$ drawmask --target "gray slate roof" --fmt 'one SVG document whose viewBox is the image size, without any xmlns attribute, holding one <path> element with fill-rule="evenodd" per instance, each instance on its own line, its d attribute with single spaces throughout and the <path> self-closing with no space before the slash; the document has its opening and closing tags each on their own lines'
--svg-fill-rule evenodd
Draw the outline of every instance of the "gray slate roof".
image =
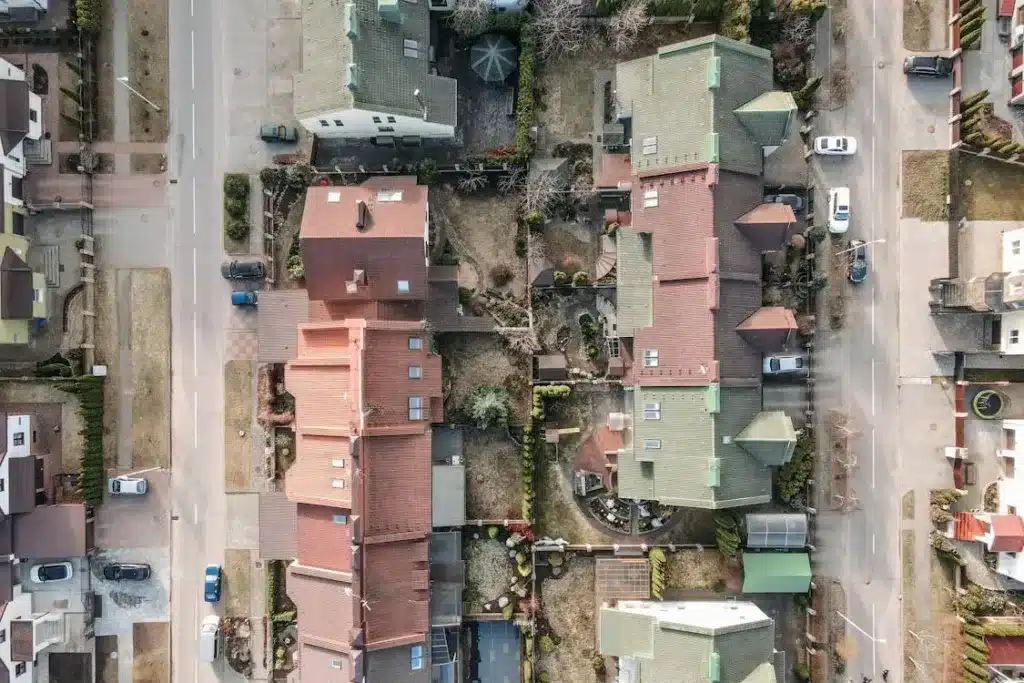
<svg viewBox="0 0 1024 683">
<path fill-rule="evenodd" d="M 771 499 L 772 471 L 743 449 L 735 440 L 761 411 L 761 386 L 712 386 L 708 387 L 639 387 L 635 390 L 634 409 L 633 453 L 618 458 L 618 488 L 620 496 L 628 498 L 653 499 L 665 504 L 710 509 L 717 509 L 766 503 Z M 645 419 L 645 404 L 658 403 L 661 419 Z M 647 440 L 660 440 L 660 449 L 646 448 Z"/>
<path fill-rule="evenodd" d="M 633 336 L 635 330 L 651 326 L 653 322 L 653 255 L 650 235 L 643 235 L 637 231 L 629 228 L 621 228 L 616 232 L 617 248 L 617 329 L 620 336 L 625 337 Z"/>
<path fill-rule="evenodd" d="M 772 60 L 769 51 L 720 36 L 714 35 L 658 48 L 658 54 L 618 64 L 616 68 L 616 96 L 620 117 L 632 117 L 633 169 L 639 172 L 670 168 L 697 162 L 721 163 L 722 169 L 757 175 L 762 171 L 762 143 L 777 144 L 780 119 L 796 109 L 786 110 L 787 100 L 783 95 L 766 98 L 747 107 L 738 115 L 736 111 L 772 89 Z"/>
<path fill-rule="evenodd" d="M 427 3 L 396 0 L 402 19 L 401 24 L 383 20 L 378 11 L 378 0 L 302 0 L 302 25 L 303 33 L 302 72 L 294 75 L 294 113 L 298 119 L 315 117 L 337 111 L 357 108 L 389 114 L 420 117 L 423 110 L 413 94 L 419 88 L 427 107 L 427 121 L 454 126 L 457 121 L 457 82 L 453 79 L 429 74 L 430 12 Z M 353 5 L 357 36 L 351 39 L 347 36 L 345 4 Z M 357 85 L 353 91 L 345 87 L 350 63 L 356 63 Z M 406 56 L 404 46 L 407 40 L 417 41 L 417 57 Z"/>
</svg>

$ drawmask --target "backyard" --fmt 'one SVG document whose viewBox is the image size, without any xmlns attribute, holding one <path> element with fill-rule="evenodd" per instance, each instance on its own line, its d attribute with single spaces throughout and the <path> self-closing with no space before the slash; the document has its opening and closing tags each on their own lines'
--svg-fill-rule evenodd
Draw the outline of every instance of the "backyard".
<svg viewBox="0 0 1024 683">
<path fill-rule="evenodd" d="M 533 305 L 535 326 L 542 353 L 549 354 L 565 354 L 568 366 L 596 376 L 603 376 L 607 368 L 606 341 L 599 304 L 611 309 L 610 297 L 614 294 L 596 292 L 590 288 L 567 293 L 547 291 L 537 292 L 534 297 Z"/>
<path fill-rule="evenodd" d="M 594 659 L 598 657 L 596 633 L 595 558 L 582 554 L 566 553 L 562 576 L 546 578 L 541 585 L 541 608 L 543 619 L 538 627 L 540 656 L 537 665 L 538 676 L 545 671 L 552 681 L 565 681 L 575 683 L 597 682 Z"/>
<path fill-rule="evenodd" d="M 463 455 L 466 472 L 466 519 L 477 520 L 521 519 L 520 468 L 519 446 L 510 439 L 506 430 L 494 428 L 485 431 L 468 428 L 464 430 Z"/>
<path fill-rule="evenodd" d="M 481 614 L 485 612 L 484 603 L 497 599 L 507 590 L 514 576 L 515 567 L 505 545 L 498 540 L 489 538 L 486 528 L 471 534 L 463 534 L 463 558 L 465 566 L 465 588 L 463 596 L 465 614 Z"/>
<path fill-rule="evenodd" d="M 939 221 L 948 219 L 946 200 L 949 191 L 949 151 L 904 151 L 902 163 L 902 216 L 906 218 L 919 218 L 924 221 Z"/>
<path fill-rule="evenodd" d="M 716 593 L 729 592 L 736 593 L 740 591 L 742 583 L 741 571 L 738 562 L 731 562 L 716 549 L 694 550 L 689 549 L 666 553 L 665 583 L 666 599 L 684 599 L 689 591 L 712 591 Z"/>
<path fill-rule="evenodd" d="M 529 382 L 530 375 L 528 358 L 510 353 L 498 335 L 482 333 L 449 333 L 437 336 L 437 348 L 444 361 L 444 398 L 446 419 L 450 422 L 460 422 L 467 412 L 470 397 L 477 388 L 489 386 L 499 386 L 507 389 L 512 399 L 513 407 L 510 417 L 511 424 L 525 424 L 531 400 Z"/>
<path fill-rule="evenodd" d="M 954 173 L 957 183 L 953 191 L 957 217 L 963 217 L 969 220 L 992 220 L 1015 221 L 1024 220 L 1024 202 L 1019 201 L 1024 194 L 1024 168 L 997 160 L 982 158 L 971 154 L 961 153 L 953 156 Z"/>
</svg>

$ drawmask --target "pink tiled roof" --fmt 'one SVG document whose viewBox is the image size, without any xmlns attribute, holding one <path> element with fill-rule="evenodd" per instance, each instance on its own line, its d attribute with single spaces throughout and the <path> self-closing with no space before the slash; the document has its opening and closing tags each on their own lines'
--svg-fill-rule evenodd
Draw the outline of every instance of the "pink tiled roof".
<svg viewBox="0 0 1024 683">
<path fill-rule="evenodd" d="M 984 525 L 973 513 L 967 512 L 957 512 L 954 518 L 954 537 L 959 540 L 975 541 L 984 534 L 985 530 Z"/>
<path fill-rule="evenodd" d="M 415 539 L 382 543 L 367 542 L 364 549 L 366 559 L 364 578 L 364 597 L 370 610 L 366 619 L 366 642 L 368 648 L 386 648 L 423 641 L 429 626 L 428 542 L 426 536 Z M 401 505 L 401 500 L 393 500 L 394 505 Z"/>
<path fill-rule="evenodd" d="M 334 507 L 300 504 L 297 507 L 297 537 L 298 561 L 304 565 L 344 572 L 352 572 L 351 515 L 346 511 Z M 348 516 L 346 523 L 339 523 L 334 520 L 339 513 Z"/>
<path fill-rule="evenodd" d="M 367 537 L 403 537 L 408 534 L 419 535 L 428 534 L 431 529 L 431 434 L 424 434 L 405 436 L 375 437 L 364 442 L 364 455 L 363 476 L 365 533 Z"/>
<path fill-rule="evenodd" d="M 631 162 L 629 154 L 606 154 L 600 155 L 600 164 L 598 177 L 596 181 L 596 188 L 617 188 L 631 183 Z"/>
<path fill-rule="evenodd" d="M 340 237 L 358 239 L 377 237 L 417 237 L 423 239 L 427 208 L 427 187 L 418 185 L 414 176 L 388 177 L 374 177 L 358 186 L 314 186 L 307 189 L 301 228 L 301 238 L 333 238 Z M 359 230 L 356 225 L 358 201 L 365 201 L 371 222 L 369 229 Z M 401 199 L 397 201 L 378 201 L 379 192 L 401 191 Z"/>
<path fill-rule="evenodd" d="M 1012 17 L 1015 1 L 1016 0 L 999 0 L 997 12 L 997 17 Z"/>
<path fill-rule="evenodd" d="M 334 572 L 294 563 L 287 569 L 287 593 L 297 607 L 299 619 L 297 628 L 302 639 L 315 644 L 319 647 L 344 655 L 346 660 L 350 654 L 355 614 L 358 607 L 358 586 L 354 584 L 350 573 Z"/>
</svg>

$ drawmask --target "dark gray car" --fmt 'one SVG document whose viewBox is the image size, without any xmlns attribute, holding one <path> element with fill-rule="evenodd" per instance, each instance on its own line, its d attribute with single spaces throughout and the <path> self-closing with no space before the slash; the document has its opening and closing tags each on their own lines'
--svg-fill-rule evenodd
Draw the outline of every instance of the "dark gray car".
<svg viewBox="0 0 1024 683">
<path fill-rule="evenodd" d="M 903 72 L 908 75 L 941 78 L 947 78 L 952 74 L 953 68 L 953 59 L 939 55 L 927 56 L 914 55 L 905 58 L 903 64 Z"/>
<path fill-rule="evenodd" d="M 262 261 L 257 261 L 245 262 L 239 261 L 222 262 L 221 269 L 221 273 L 224 278 L 237 280 L 248 279 L 262 279 L 265 275 L 265 267 Z"/>
<path fill-rule="evenodd" d="M 104 579 L 112 581 L 141 581 L 149 579 L 151 574 L 151 570 L 149 564 L 123 563 L 115 563 L 104 566 L 103 571 Z"/>
</svg>

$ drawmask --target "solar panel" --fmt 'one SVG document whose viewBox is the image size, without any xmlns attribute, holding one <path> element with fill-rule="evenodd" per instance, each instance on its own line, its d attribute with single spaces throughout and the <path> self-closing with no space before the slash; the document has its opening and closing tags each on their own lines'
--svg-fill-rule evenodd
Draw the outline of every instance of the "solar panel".
<svg viewBox="0 0 1024 683">
<path fill-rule="evenodd" d="M 804 548 L 807 543 L 807 515 L 799 514 L 746 514 L 747 547 L 754 548 Z"/>
</svg>

